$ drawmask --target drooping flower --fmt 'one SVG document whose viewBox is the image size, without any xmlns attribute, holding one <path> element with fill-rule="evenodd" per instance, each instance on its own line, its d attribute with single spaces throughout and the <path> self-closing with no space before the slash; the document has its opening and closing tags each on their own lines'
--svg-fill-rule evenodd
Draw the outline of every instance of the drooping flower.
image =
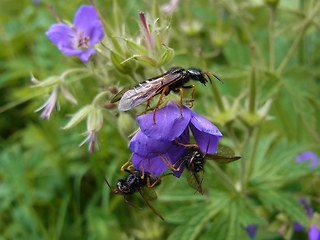
<svg viewBox="0 0 320 240">
<path fill-rule="evenodd" d="M 66 24 L 62 23 L 58 23 L 51 25 L 49 29 L 46 33 L 48 37 L 53 43 L 57 45 L 58 49 L 65 55 L 78 56 L 83 62 L 87 62 L 92 54 L 97 52 L 92 48 L 96 43 L 100 42 L 104 36 L 104 32 L 102 24 L 99 19 L 98 15 L 93 6 L 87 5 L 82 5 L 77 11 L 74 18 L 74 26 L 72 27 Z"/>
<path fill-rule="evenodd" d="M 255 237 L 256 232 L 257 228 L 257 225 L 255 224 L 250 224 L 252 225 L 248 225 L 246 228 L 246 230 L 250 238 L 250 239 L 254 239 Z"/>
<path fill-rule="evenodd" d="M 40 116 L 42 120 L 47 119 L 45 118 L 49 119 L 52 112 L 56 104 L 57 99 L 58 95 L 58 89 L 56 86 L 51 93 L 49 97 L 46 102 L 34 111 L 34 112 L 38 112 L 44 109 Z M 59 106 L 57 103 L 57 108 L 59 108 Z"/>
<path fill-rule="evenodd" d="M 320 229 L 318 229 L 316 224 L 314 222 L 308 232 L 308 234 L 309 240 L 319 240 L 320 238 Z"/>
<path fill-rule="evenodd" d="M 168 167 L 164 160 L 167 159 L 170 165 L 174 165 L 177 161 L 185 152 L 185 148 L 176 144 L 176 141 L 163 141 L 154 139 L 147 137 L 140 129 L 132 139 L 129 144 L 129 148 L 133 151 L 132 162 L 135 167 L 141 171 L 144 169 L 144 171 L 151 173 L 156 176 L 166 171 Z M 190 137 L 188 131 L 186 131 L 180 135 L 177 141 L 188 142 Z M 182 164 L 180 171 L 172 171 L 179 178 L 185 168 Z"/>
<path fill-rule="evenodd" d="M 97 134 L 101 129 L 103 125 L 103 116 L 101 110 L 99 109 L 92 108 L 92 110 L 88 113 L 87 122 L 87 131 L 83 134 L 88 136 L 79 144 L 79 148 L 80 147 L 86 143 L 88 143 L 88 151 L 89 153 L 93 153 L 94 152 L 94 148 L 95 146 L 98 148 Z"/>
<path fill-rule="evenodd" d="M 140 128 L 139 132 L 132 139 L 129 144 L 129 148 L 134 152 L 132 162 L 137 169 L 141 170 L 142 162 L 140 162 L 147 158 L 151 159 L 147 161 L 150 162 L 149 167 L 156 176 L 168 169 L 162 158 L 157 153 L 166 156 L 171 165 L 175 164 L 183 154 L 186 147 L 178 146 L 176 142 L 187 143 L 189 142 L 189 129 L 190 129 L 198 146 L 202 152 L 207 152 L 208 154 L 212 154 L 216 152 L 218 146 L 218 142 L 222 137 L 222 135 L 218 128 L 205 118 L 186 107 L 183 105 L 180 113 L 180 106 L 175 105 L 171 100 L 166 106 L 156 112 L 156 124 L 154 124 L 153 113 L 150 113 L 137 117 Z M 145 160 L 144 170 L 148 169 L 148 165 Z M 181 173 L 175 173 L 178 178 Z M 184 169 L 182 165 L 180 169 Z"/>
<path fill-rule="evenodd" d="M 318 165 L 318 157 L 314 152 L 310 151 L 306 151 L 302 153 L 303 154 L 297 156 L 296 159 L 297 162 L 302 162 L 308 160 L 312 160 L 312 161 L 309 166 L 310 168 L 315 167 Z"/>
</svg>

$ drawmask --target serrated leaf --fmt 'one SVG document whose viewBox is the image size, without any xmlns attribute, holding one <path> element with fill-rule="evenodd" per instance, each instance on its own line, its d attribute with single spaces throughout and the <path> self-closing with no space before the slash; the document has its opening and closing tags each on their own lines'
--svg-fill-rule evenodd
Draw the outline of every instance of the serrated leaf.
<svg viewBox="0 0 320 240">
<path fill-rule="evenodd" d="M 228 193 L 222 192 L 215 192 L 214 197 L 210 198 L 213 200 L 208 203 L 204 203 L 202 208 L 193 216 L 190 218 L 184 218 L 187 222 L 177 227 L 174 232 L 170 235 L 168 239 L 171 240 L 177 239 L 182 240 L 194 240 L 199 236 L 201 232 L 211 219 L 226 207 L 230 203 L 231 197 Z"/>
<path fill-rule="evenodd" d="M 259 191 L 258 194 L 259 199 L 263 202 L 263 205 L 269 209 L 281 211 L 285 212 L 285 213 L 293 219 L 293 221 L 297 221 L 303 225 L 307 225 L 308 221 L 307 215 L 301 203 L 292 194 L 281 191 L 267 191 L 263 190 L 265 191 Z"/>
</svg>

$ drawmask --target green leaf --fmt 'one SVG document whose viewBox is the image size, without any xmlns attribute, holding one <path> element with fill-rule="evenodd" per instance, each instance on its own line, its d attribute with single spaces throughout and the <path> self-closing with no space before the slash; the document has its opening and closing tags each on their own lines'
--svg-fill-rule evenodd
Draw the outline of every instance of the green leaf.
<svg viewBox="0 0 320 240">
<path fill-rule="evenodd" d="M 209 203 L 204 203 L 202 207 L 198 207 L 199 211 L 194 215 L 190 218 L 183 217 L 186 221 L 186 222 L 177 227 L 174 231 L 168 238 L 170 240 L 180 239 L 178 240 L 193 240 L 197 238 L 211 219 L 215 216 L 221 211 L 228 206 L 231 197 L 228 193 L 222 192 L 214 192 L 212 199 Z"/>
<path fill-rule="evenodd" d="M 307 215 L 303 206 L 292 194 L 282 191 L 277 191 L 273 190 L 269 191 L 264 190 L 258 192 L 258 197 L 262 202 L 264 206 L 271 210 L 276 210 L 285 212 L 287 215 L 291 217 L 293 221 L 297 221 L 303 225 L 305 226 L 307 225 L 309 221 Z"/>
<path fill-rule="evenodd" d="M 163 53 L 158 61 L 157 66 L 159 67 L 169 63 L 172 59 L 174 55 L 174 50 L 172 48 L 166 47 L 166 49 L 164 53 Z"/>
<path fill-rule="evenodd" d="M 136 54 L 147 55 L 148 53 L 147 49 L 141 45 L 140 45 L 135 42 L 131 40 L 127 39 L 126 42 L 127 47 L 130 54 L 131 53 L 132 55 Z"/>
</svg>

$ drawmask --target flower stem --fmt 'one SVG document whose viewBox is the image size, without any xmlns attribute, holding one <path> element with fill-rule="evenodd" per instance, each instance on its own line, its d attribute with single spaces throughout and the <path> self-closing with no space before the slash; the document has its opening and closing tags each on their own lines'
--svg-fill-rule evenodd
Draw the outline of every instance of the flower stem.
<svg viewBox="0 0 320 240">
<path fill-rule="evenodd" d="M 315 14 L 319 14 L 320 2 L 318 1 L 316 5 L 315 5 L 313 9 L 307 16 L 305 20 L 301 30 L 299 34 L 291 46 L 283 60 L 277 70 L 277 74 L 280 76 L 283 70 L 286 66 L 299 46 L 299 45 L 301 42 L 306 31 L 311 24 L 313 20 L 313 18 L 317 15 Z"/>
<path fill-rule="evenodd" d="M 272 72 L 274 72 L 275 66 L 275 32 L 274 32 L 276 16 L 276 7 L 270 7 L 270 12 L 269 29 L 269 66 L 269 70 Z"/>
<path fill-rule="evenodd" d="M 252 45 L 251 50 L 251 69 L 250 82 L 249 99 L 249 112 L 251 113 L 255 113 L 256 99 L 256 74 L 254 54 L 254 48 Z"/>
<path fill-rule="evenodd" d="M 110 91 L 105 91 L 101 92 L 95 96 L 95 97 L 92 102 L 92 105 L 96 107 L 97 107 L 99 100 L 106 95 L 110 93 Z"/>
<path fill-rule="evenodd" d="M 250 177 L 252 173 L 253 165 L 258 145 L 260 134 L 260 127 L 253 129 L 253 143 L 250 151 L 249 156 L 246 160 L 246 168 L 244 169 L 243 178 L 243 189 L 245 189 L 248 183 Z M 242 161 L 244 161 L 243 158 Z"/>
<path fill-rule="evenodd" d="M 60 75 L 60 78 L 63 79 L 68 75 L 72 73 L 79 72 L 87 72 L 91 71 L 85 68 L 74 68 L 72 69 L 67 70 Z"/>
<path fill-rule="evenodd" d="M 219 110 L 222 112 L 225 110 L 222 99 L 222 97 L 217 87 L 217 84 L 214 80 L 211 85 L 211 88 L 216 100 Z"/>
<path fill-rule="evenodd" d="M 216 173 L 220 179 L 222 184 L 228 189 L 232 192 L 237 192 L 236 188 L 235 188 L 234 184 L 228 176 L 229 175 L 226 175 L 216 163 L 212 161 L 208 161 L 213 167 Z"/>
</svg>

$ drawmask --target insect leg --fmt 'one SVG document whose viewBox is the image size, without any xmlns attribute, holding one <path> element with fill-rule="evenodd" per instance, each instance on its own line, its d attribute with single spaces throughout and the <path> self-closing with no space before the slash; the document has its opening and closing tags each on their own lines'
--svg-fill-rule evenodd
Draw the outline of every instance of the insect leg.
<svg viewBox="0 0 320 240">
<path fill-rule="evenodd" d="M 150 164 L 150 160 L 148 157 L 148 166 L 150 173 L 151 178 L 153 176 L 153 172 Z"/>
<path fill-rule="evenodd" d="M 145 110 L 146 112 L 148 108 L 149 108 L 150 104 L 150 97 L 147 101 L 147 104 Z"/>
<path fill-rule="evenodd" d="M 170 164 L 170 163 L 167 157 L 161 154 L 162 153 L 157 153 L 161 159 L 166 165 L 169 168 L 174 171 L 180 171 L 181 168 L 184 162 L 184 161 L 181 162 L 178 168 L 175 168 L 176 164 L 180 161 L 177 161 L 174 165 Z"/>
<path fill-rule="evenodd" d="M 142 164 L 142 168 L 141 166 L 142 174 L 141 179 L 144 179 L 145 171 L 144 170 L 144 166 L 145 160 L 147 157 L 147 156 L 143 159 Z"/>
<path fill-rule="evenodd" d="M 153 118 L 154 124 L 156 124 L 155 121 L 155 116 L 156 112 L 159 107 L 159 106 L 164 94 L 165 94 L 165 92 L 169 91 L 169 87 L 167 86 L 166 85 L 163 89 L 157 104 L 154 110 Z"/>
<path fill-rule="evenodd" d="M 169 175 L 173 175 L 173 173 L 165 173 L 167 174 L 163 174 L 159 177 L 157 179 L 154 183 L 150 185 L 150 180 L 149 179 L 151 178 L 148 178 L 147 185 L 150 189 L 151 188 L 155 186 L 161 179 L 162 178 Z"/>
<path fill-rule="evenodd" d="M 164 219 L 160 213 L 153 207 L 147 199 L 141 192 L 140 190 L 139 192 L 141 196 L 145 202 L 150 208 L 154 213 L 155 214 L 158 216 L 164 221 Z"/>
<path fill-rule="evenodd" d="M 195 147 L 195 148 L 199 149 L 199 146 L 196 144 L 189 143 L 187 144 L 182 143 L 178 141 L 178 138 L 175 138 L 176 142 L 177 145 L 182 146 L 187 148 L 191 147 Z"/>
<path fill-rule="evenodd" d="M 125 171 L 125 169 L 124 168 L 129 164 L 132 159 L 132 153 L 129 159 L 126 163 L 122 165 L 121 170 L 121 171 Z M 127 169 L 128 169 L 131 167 L 129 166 Z"/>
<path fill-rule="evenodd" d="M 208 144 L 206 150 L 205 154 L 204 155 L 204 159 L 208 151 L 210 143 L 210 135 L 209 137 Z"/>
</svg>

